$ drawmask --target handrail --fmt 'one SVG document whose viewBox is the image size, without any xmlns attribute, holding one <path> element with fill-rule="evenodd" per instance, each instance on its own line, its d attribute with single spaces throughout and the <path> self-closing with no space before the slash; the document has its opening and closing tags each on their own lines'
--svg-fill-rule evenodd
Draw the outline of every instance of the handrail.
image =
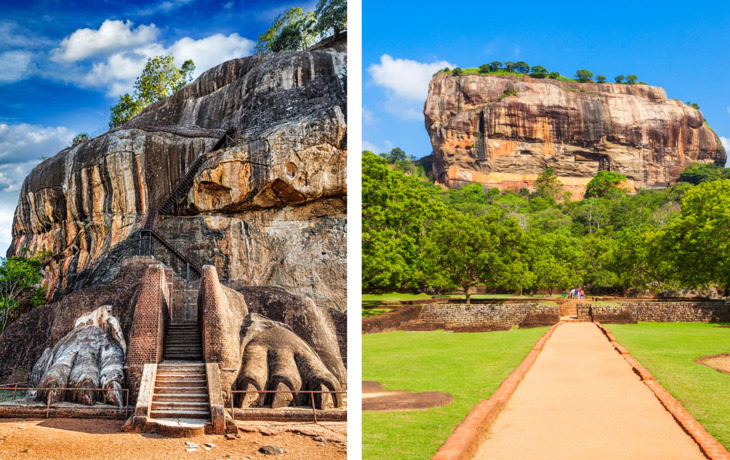
<svg viewBox="0 0 730 460">
<path fill-rule="evenodd" d="M 13 402 L 16 398 L 17 391 L 60 391 L 95 391 L 99 392 L 120 391 L 125 393 L 125 419 L 127 419 L 129 407 L 129 389 L 119 388 L 121 389 L 103 388 L 69 388 L 65 387 L 53 388 L 31 387 L 23 386 L 25 387 L 20 387 L 16 384 L 10 387 L 0 386 L 0 391 L 14 391 Z M 51 405 L 51 398 L 47 398 L 46 418 L 48 419 Z"/>
<path fill-rule="evenodd" d="M 248 409 L 255 410 L 261 408 L 234 408 L 233 404 L 234 394 L 246 394 L 250 393 L 269 394 L 289 393 L 292 394 L 304 394 L 309 393 L 311 398 L 314 423 L 317 423 L 316 411 L 316 407 L 314 399 L 314 394 L 346 394 L 348 391 L 336 391 L 332 390 L 328 391 L 301 390 L 297 391 L 291 390 L 232 390 L 230 398 L 231 406 L 230 408 L 232 417 L 235 422 L 235 409 L 244 410 Z"/>
</svg>

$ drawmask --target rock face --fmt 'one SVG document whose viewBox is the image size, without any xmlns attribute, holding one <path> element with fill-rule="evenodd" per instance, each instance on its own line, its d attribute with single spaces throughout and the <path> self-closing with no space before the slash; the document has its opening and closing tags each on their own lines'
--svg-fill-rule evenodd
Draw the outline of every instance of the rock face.
<svg viewBox="0 0 730 460">
<path fill-rule="evenodd" d="M 441 72 L 431 80 L 428 98 L 424 108 L 425 122 L 434 150 L 434 171 L 437 181 L 449 187 L 457 187 L 474 182 L 502 189 L 532 187 L 536 177 L 548 167 L 553 167 L 562 182 L 575 198 L 581 198 L 590 179 L 601 169 L 627 175 L 627 186 L 633 189 L 665 187 L 675 180 L 690 162 L 725 164 L 726 154 L 718 137 L 706 124 L 701 112 L 667 96 L 662 88 L 643 85 L 576 83 L 527 77 L 470 75 L 457 77 Z"/>
<path fill-rule="evenodd" d="M 24 245 L 32 251 L 50 250 L 54 256 L 46 268 L 49 292 L 56 296 L 89 286 L 112 281 L 119 269 L 120 261 L 141 251 L 139 232 L 149 213 L 161 205 L 202 155 L 202 164 L 170 212 L 159 214 L 156 230 L 199 266 L 214 264 L 222 278 L 246 285 L 282 286 L 290 292 L 309 296 L 319 305 L 346 310 L 346 222 L 346 46 L 343 40 L 316 50 L 258 55 L 229 61 L 211 69 L 171 97 L 151 105 L 123 127 L 63 151 L 36 167 L 24 183 L 13 223 L 13 242 L 7 254 L 14 255 Z M 229 141 L 218 142 L 225 133 Z"/>
</svg>

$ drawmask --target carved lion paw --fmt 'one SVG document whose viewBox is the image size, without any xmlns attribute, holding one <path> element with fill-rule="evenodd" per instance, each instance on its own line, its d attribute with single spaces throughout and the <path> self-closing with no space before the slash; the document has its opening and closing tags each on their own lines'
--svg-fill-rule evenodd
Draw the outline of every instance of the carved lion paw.
<svg viewBox="0 0 730 460">
<path fill-rule="evenodd" d="M 274 321 L 255 313 L 250 313 L 244 320 L 241 331 L 242 364 L 233 389 L 253 392 L 235 394 L 234 404 L 238 407 L 260 407 L 270 404 L 272 408 L 308 405 L 313 404 L 319 409 L 342 406 L 342 397 L 335 393 L 311 393 L 321 391 L 339 391 L 341 388 L 337 378 L 330 372 L 318 356 L 307 343 L 295 334 L 287 325 Z M 273 394 L 258 393 L 264 391 L 293 391 Z"/>
<path fill-rule="evenodd" d="M 34 366 L 32 373 L 33 384 L 44 389 L 37 392 L 37 397 L 52 404 L 64 400 L 93 406 L 98 400 L 121 407 L 124 401 L 122 389 L 124 380 L 123 367 L 125 359 L 126 345 L 117 319 L 111 315 L 111 306 L 103 306 L 92 313 L 78 319 L 74 328 L 51 349 L 47 348 Z M 89 389 L 71 391 L 67 389 Z M 100 387 L 104 390 L 92 390 Z"/>
</svg>

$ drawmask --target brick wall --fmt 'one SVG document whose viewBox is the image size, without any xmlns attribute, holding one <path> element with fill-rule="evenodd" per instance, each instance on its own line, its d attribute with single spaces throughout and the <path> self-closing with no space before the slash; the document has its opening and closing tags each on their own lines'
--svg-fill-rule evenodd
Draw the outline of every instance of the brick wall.
<svg viewBox="0 0 730 460">
<path fill-rule="evenodd" d="M 475 328 L 479 327 L 484 328 L 507 329 L 520 324 L 529 313 L 538 314 L 559 315 L 559 306 L 544 305 L 533 303 L 507 303 L 503 304 L 483 304 L 477 305 L 455 304 L 438 304 L 422 305 L 418 323 L 427 323 L 444 324 L 447 328 L 464 327 Z"/>
<path fill-rule="evenodd" d="M 130 333 L 125 368 L 128 386 L 130 390 L 130 400 L 135 401 L 138 392 L 144 364 L 159 363 L 162 359 L 165 331 L 169 320 L 170 290 L 164 267 L 160 265 L 150 265 L 144 273 L 141 292 L 136 303 Z"/>
<path fill-rule="evenodd" d="M 619 305 L 628 309 L 635 320 L 650 322 L 730 322 L 730 303 L 723 302 L 703 301 L 657 302 L 637 301 L 639 302 L 618 302 Z"/>
</svg>

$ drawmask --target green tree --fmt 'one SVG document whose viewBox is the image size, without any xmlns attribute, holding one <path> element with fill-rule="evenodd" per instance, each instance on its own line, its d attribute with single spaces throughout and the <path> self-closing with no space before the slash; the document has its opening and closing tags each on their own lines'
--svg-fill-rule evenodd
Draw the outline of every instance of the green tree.
<svg viewBox="0 0 730 460">
<path fill-rule="evenodd" d="M 620 84 L 623 83 L 624 77 L 625 79 L 624 75 L 619 75 L 614 78 L 615 82 Z"/>
<path fill-rule="evenodd" d="M 576 286 L 582 284 L 581 270 L 584 257 L 579 240 L 564 235 L 549 233 L 543 234 L 531 232 L 528 237 L 526 257 L 529 261 L 529 269 L 535 279 L 533 287 L 537 289 L 547 289 L 551 296 L 555 289 L 564 290 L 572 286 Z"/>
<path fill-rule="evenodd" d="M 518 61 L 515 65 L 514 70 L 518 73 L 527 73 L 530 71 L 530 67 L 526 62 L 522 61 Z"/>
<path fill-rule="evenodd" d="M 606 77 L 602 75 L 597 75 L 596 78 L 596 82 L 600 84 L 606 82 Z"/>
<path fill-rule="evenodd" d="M 555 173 L 555 168 L 549 167 L 542 172 L 535 181 L 535 192 L 540 196 L 549 198 L 555 201 L 562 197 L 564 190 L 563 184 L 560 181 Z"/>
<path fill-rule="evenodd" d="M 170 55 L 149 58 L 142 73 L 135 81 L 133 95 L 124 94 L 116 105 L 111 108 L 109 127 L 113 129 L 120 126 L 135 116 L 151 103 L 161 100 L 180 89 L 192 79 L 192 72 L 196 69 L 192 60 L 185 61 L 180 69 L 174 65 L 174 57 Z"/>
<path fill-rule="evenodd" d="M 716 285 L 724 289 L 726 294 L 730 291 L 730 180 L 718 180 L 702 183 L 684 194 L 681 209 L 681 215 L 662 229 L 660 235 L 662 254 L 671 268 L 671 279 L 688 288 L 703 288 Z"/>
<path fill-rule="evenodd" d="M 463 70 L 459 67 L 455 67 L 452 71 L 452 75 L 457 76 L 459 76 L 463 74 Z"/>
<path fill-rule="evenodd" d="M 548 75 L 548 71 L 547 69 L 543 67 L 538 65 L 539 66 L 533 66 L 530 71 L 530 76 L 534 78 L 544 78 Z"/>
<path fill-rule="evenodd" d="M 576 71 L 575 77 L 579 82 L 584 83 L 590 81 L 593 75 L 593 73 L 585 69 L 581 69 Z"/>
<path fill-rule="evenodd" d="M 728 174 L 728 170 L 720 166 L 710 163 L 705 163 L 691 162 L 679 176 L 678 181 L 697 185 L 701 183 L 717 180 L 723 178 L 727 178 Z"/>
<path fill-rule="evenodd" d="M 489 63 L 490 69 L 491 71 L 495 71 L 501 68 L 502 67 L 502 63 L 499 61 L 491 61 L 493 62 Z"/>
<path fill-rule="evenodd" d="M 516 64 L 515 63 L 511 61 L 508 61 L 503 64 L 508 72 L 513 72 Z"/>
<path fill-rule="evenodd" d="M 18 257 L 0 258 L 0 334 L 15 319 L 20 316 L 21 303 L 24 303 L 31 308 L 39 306 L 45 303 L 45 287 L 42 283 L 42 264 L 41 259 L 47 254 L 43 253 L 33 256 L 29 255 L 28 248 L 22 248 Z"/>
<path fill-rule="evenodd" d="M 72 141 L 72 146 L 74 146 L 81 143 L 89 140 L 88 134 L 86 133 L 80 133 L 75 136 Z"/>
<path fill-rule="evenodd" d="M 699 104 L 690 102 L 691 101 L 688 101 L 684 103 L 686 104 L 686 105 L 698 110 L 700 109 L 700 108 Z"/>
<path fill-rule="evenodd" d="M 636 84 L 636 83 L 638 80 L 638 76 L 634 75 L 627 75 L 626 78 L 626 83 L 629 84 Z"/>
<path fill-rule="evenodd" d="M 481 74 L 489 74 L 492 69 L 490 65 L 491 64 L 484 64 L 480 66 L 479 67 L 479 71 L 477 71 Z"/>
<path fill-rule="evenodd" d="M 347 0 L 319 0 L 316 8 L 314 14 L 316 18 L 316 24 L 313 31 L 322 35 L 333 29 L 335 41 L 339 38 L 340 33 L 347 28 Z"/>
<path fill-rule="evenodd" d="M 553 79 L 558 79 L 560 76 L 561 75 L 557 72 L 551 72 L 550 74 L 549 72 L 548 78 Z"/>
<path fill-rule="evenodd" d="M 256 54 L 270 52 L 278 52 L 288 50 L 304 50 L 312 45 L 316 36 L 315 27 L 317 25 L 315 15 L 312 11 L 305 13 L 300 7 L 295 7 L 287 10 L 276 17 L 272 26 L 259 36 L 257 44 L 255 48 Z M 333 28 L 330 24 L 326 29 Z"/>
<path fill-rule="evenodd" d="M 587 185 L 586 191 L 584 197 L 587 198 L 593 197 L 600 198 L 619 191 L 621 184 L 625 183 L 627 177 L 622 174 L 608 171 L 599 171 Z"/>
</svg>

